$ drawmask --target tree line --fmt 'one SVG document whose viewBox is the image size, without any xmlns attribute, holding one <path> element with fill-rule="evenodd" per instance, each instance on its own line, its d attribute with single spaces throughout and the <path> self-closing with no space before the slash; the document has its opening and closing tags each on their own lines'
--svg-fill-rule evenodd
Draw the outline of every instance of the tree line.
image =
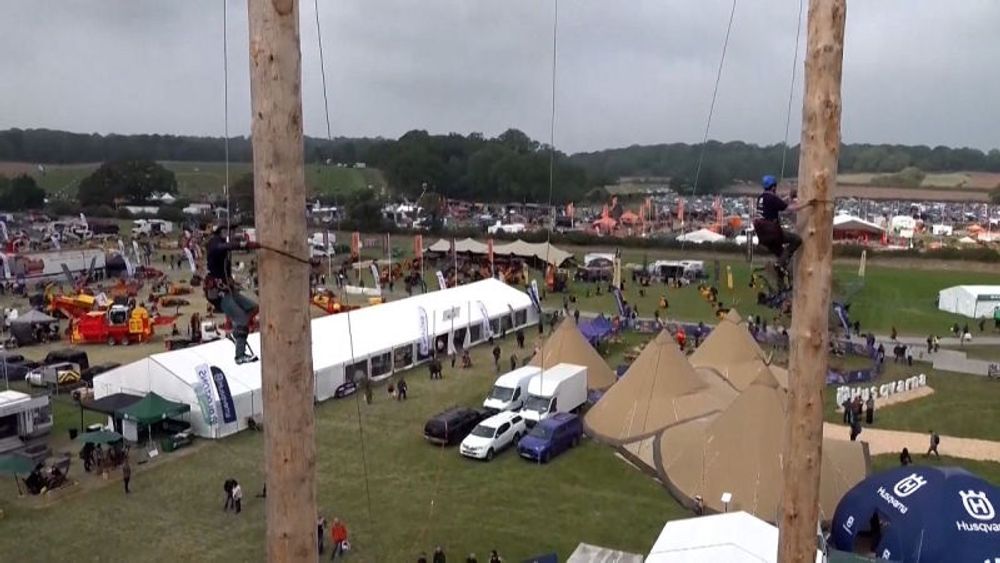
<svg viewBox="0 0 1000 563">
<path fill-rule="evenodd" d="M 306 161 L 317 163 L 364 163 L 382 170 L 395 192 L 412 197 L 431 191 L 446 197 L 490 201 L 523 201 L 546 202 L 549 198 L 550 148 L 513 128 L 491 139 L 479 133 L 436 135 L 420 130 L 409 131 L 398 139 L 368 138 L 304 139 Z M 711 141 L 705 145 L 680 143 L 628 147 L 567 155 L 556 151 L 553 166 L 552 200 L 557 203 L 588 198 L 599 199 L 603 191 L 594 189 L 622 177 L 639 176 L 671 178 L 671 186 L 679 191 L 697 191 L 713 193 L 735 182 L 756 182 L 765 174 L 781 175 L 797 176 L 798 147 Z M 226 151 L 222 138 L 163 135 L 98 135 L 39 129 L 33 130 L 12 129 L 0 132 L 0 160 L 39 163 L 72 163 L 140 160 L 163 161 L 222 161 Z M 896 145 L 846 144 L 841 147 L 840 172 L 898 174 L 902 180 L 913 181 L 918 172 L 969 171 L 1000 172 L 1000 150 Z M 230 160 L 248 163 L 252 158 L 252 146 L 248 137 L 230 138 Z"/>
</svg>

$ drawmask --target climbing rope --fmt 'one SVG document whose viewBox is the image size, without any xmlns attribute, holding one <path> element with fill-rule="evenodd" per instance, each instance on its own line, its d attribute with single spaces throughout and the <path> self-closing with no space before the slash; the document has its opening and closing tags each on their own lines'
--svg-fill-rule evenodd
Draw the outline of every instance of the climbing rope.
<svg viewBox="0 0 1000 563">
<path fill-rule="evenodd" d="M 797 21 L 797 29 L 791 68 L 791 75 L 786 113 L 786 117 L 781 164 L 780 169 L 779 184 L 784 180 L 785 176 L 787 154 L 789 147 L 788 141 L 791 119 L 798 64 L 798 57 L 800 45 L 804 4 L 804 0 L 799 0 L 798 16 Z"/>
<path fill-rule="evenodd" d="M 322 85 L 325 120 L 328 140 L 332 147 L 333 141 L 330 114 L 328 91 L 325 69 L 325 61 L 322 36 L 322 28 L 319 7 L 319 0 L 314 0 L 315 20 Z M 367 453 L 360 403 L 360 393 L 355 392 L 355 402 L 364 479 L 367 507 L 368 525 L 369 529 L 373 529 L 373 514 Z M 349 310 L 344 313 L 347 319 L 348 341 L 352 367 L 356 362 L 353 340 L 353 331 L 351 319 L 352 314 Z M 366 378 L 370 380 L 371 374 L 369 368 Z"/>
<path fill-rule="evenodd" d="M 230 167 L 230 146 L 229 123 L 229 85 L 228 50 L 228 15 L 227 0 L 222 0 L 223 8 L 223 71 L 224 81 L 224 144 L 225 178 L 223 189 L 226 200 L 226 217 L 227 233 L 226 238 L 229 242 L 231 226 Z"/>
</svg>

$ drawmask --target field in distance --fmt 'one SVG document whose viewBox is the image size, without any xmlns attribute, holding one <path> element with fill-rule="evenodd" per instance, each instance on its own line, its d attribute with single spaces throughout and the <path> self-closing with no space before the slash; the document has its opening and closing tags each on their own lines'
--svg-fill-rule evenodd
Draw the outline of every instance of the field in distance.
<svg viewBox="0 0 1000 563">
<path fill-rule="evenodd" d="M 306 182 L 311 194 L 341 196 L 370 185 L 377 188 L 385 187 L 385 181 L 380 171 L 376 169 L 341 168 L 332 165 L 306 164 Z M 97 163 L 61 165 L 44 165 L 44 173 L 34 163 L 0 162 L 0 174 L 10 177 L 21 174 L 28 174 L 34 177 L 40 186 L 52 194 L 62 194 L 70 197 L 74 196 L 81 181 L 98 167 Z M 197 199 L 206 194 L 217 193 L 221 195 L 225 177 L 225 164 L 220 162 L 168 162 L 160 162 L 176 174 L 179 194 L 184 197 Z M 251 171 L 250 163 L 230 163 L 231 182 L 235 182 L 238 177 Z"/>
</svg>

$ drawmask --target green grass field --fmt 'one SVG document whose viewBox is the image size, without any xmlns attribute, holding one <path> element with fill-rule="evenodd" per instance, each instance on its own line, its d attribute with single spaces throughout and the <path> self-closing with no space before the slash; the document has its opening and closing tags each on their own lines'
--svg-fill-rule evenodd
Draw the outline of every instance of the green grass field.
<svg viewBox="0 0 1000 563">
<path fill-rule="evenodd" d="M 926 373 L 928 385 L 936 391 L 927 397 L 882 408 L 876 407 L 876 427 L 881 428 L 925 433 L 932 428 L 943 435 L 996 441 L 1000 441 L 1000 417 L 995 416 L 996 406 L 1000 401 L 1000 383 L 978 376 L 939 371 L 935 370 L 928 364 L 917 362 L 911 367 L 889 361 L 882 376 L 870 383 L 877 386 L 888 382 Z M 824 395 L 825 420 L 842 424 L 842 414 L 836 411 L 835 387 L 829 386 Z M 836 363 L 840 359 L 832 359 L 831 364 Z M 846 367 L 858 368 L 860 364 Z"/>
<path fill-rule="evenodd" d="M 452 404 L 478 404 L 491 386 L 493 375 L 488 346 L 472 350 L 476 368 L 465 370 L 445 368 L 445 380 L 430 382 L 423 367 L 406 374 L 411 395 L 407 402 L 389 401 L 380 386 L 370 407 L 352 399 L 326 402 L 317 407 L 317 494 L 322 513 L 344 519 L 351 532 L 353 561 L 409 561 L 440 543 L 454 560 L 473 551 L 481 557 L 496 547 L 507 561 L 518 561 L 535 554 L 556 550 L 564 559 L 580 541 L 646 553 L 666 520 L 687 515 L 653 479 L 617 459 L 612 449 L 588 441 L 544 467 L 526 462 L 509 450 L 489 464 L 463 459 L 455 448 L 439 449 L 424 442 L 421 433 L 426 418 Z M 77 558 L 113 561 L 161 561 L 165 559 L 203 561 L 252 561 L 264 559 L 264 502 L 253 497 L 265 483 L 261 469 L 263 443 L 261 433 L 244 432 L 177 459 L 159 461 L 152 467 L 138 466 L 133 478 L 134 495 L 125 498 L 118 482 L 65 499 L 48 508 L 27 508 L 12 499 L 16 491 L 11 480 L 0 481 L 0 504 L 6 512 L 0 537 L 0 553 L 19 553 L 18 561 L 56 561 Z M 222 513 L 222 481 L 231 476 L 245 487 L 245 510 L 240 516 Z M 368 511 L 357 410 L 360 405 L 372 511 Z M 24 550 L 26 537 L 45 537 L 36 550 Z M 70 416 L 78 423 L 78 410 L 57 410 L 57 416 Z M 512 338 L 501 345 L 509 355 Z"/>
<path fill-rule="evenodd" d="M 385 187 L 385 181 L 378 169 L 364 169 L 344 168 L 315 164 L 306 164 L 306 181 L 311 194 L 320 195 L 342 196 L 371 185 L 376 188 Z M 178 194 L 187 198 L 198 198 L 210 193 L 222 193 L 222 187 L 225 183 L 225 164 L 217 162 L 161 162 L 164 166 L 174 172 L 178 183 Z M 75 194 L 81 180 L 98 168 L 96 164 L 60 165 L 46 165 L 44 175 L 35 167 L 17 163 L 0 163 L 0 172 L 10 175 L 25 172 L 34 177 L 41 187 L 50 193 L 59 194 L 71 197 Z M 232 182 L 251 169 L 250 163 L 230 163 L 230 176 Z"/>
</svg>

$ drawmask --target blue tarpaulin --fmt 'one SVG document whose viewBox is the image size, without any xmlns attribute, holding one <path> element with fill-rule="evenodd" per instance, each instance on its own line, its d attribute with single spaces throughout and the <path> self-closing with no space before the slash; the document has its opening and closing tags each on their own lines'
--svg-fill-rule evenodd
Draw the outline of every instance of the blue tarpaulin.
<svg viewBox="0 0 1000 563">
<path fill-rule="evenodd" d="M 872 532 L 874 514 L 878 519 L 878 529 L 873 538 L 876 557 L 905 563 L 956 562 L 991 562 L 1000 558 L 1000 520 L 995 509 L 1000 503 L 1000 490 L 984 480 L 960 468 L 909 465 L 871 476 L 852 488 L 839 503 L 832 522 L 831 541 L 834 548 L 852 552 L 856 536 L 862 532 Z"/>
<path fill-rule="evenodd" d="M 613 329 L 611 321 L 602 315 L 600 315 L 592 319 L 580 323 L 578 327 L 581 333 L 593 347 L 601 341 L 608 337 L 612 333 Z"/>
</svg>

